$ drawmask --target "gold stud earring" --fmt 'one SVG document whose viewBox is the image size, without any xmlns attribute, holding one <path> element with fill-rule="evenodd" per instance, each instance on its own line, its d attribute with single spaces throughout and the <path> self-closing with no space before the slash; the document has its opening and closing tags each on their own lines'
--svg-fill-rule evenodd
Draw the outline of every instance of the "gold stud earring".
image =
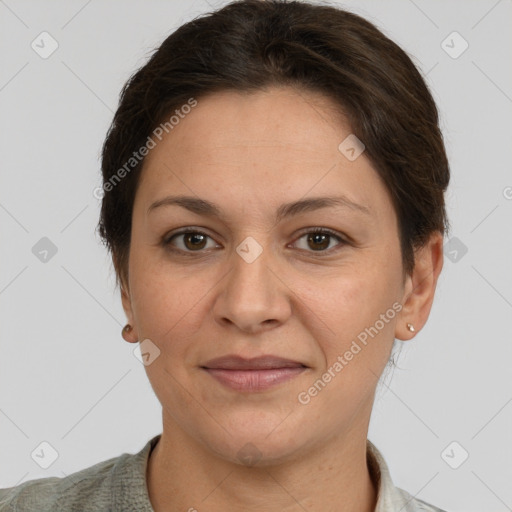
<svg viewBox="0 0 512 512">
<path fill-rule="evenodd" d="M 407 329 L 411 332 L 415 332 L 415 328 L 414 327 L 411 323 L 407 323 Z"/>
</svg>

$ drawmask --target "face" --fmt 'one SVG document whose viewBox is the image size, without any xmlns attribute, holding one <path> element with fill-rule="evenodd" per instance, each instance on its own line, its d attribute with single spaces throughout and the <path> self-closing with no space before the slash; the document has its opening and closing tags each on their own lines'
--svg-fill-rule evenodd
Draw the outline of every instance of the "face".
<svg viewBox="0 0 512 512">
<path fill-rule="evenodd" d="M 123 305 L 138 341 L 149 339 L 160 355 L 144 368 L 163 409 L 164 432 L 179 432 L 192 443 L 233 462 L 247 451 L 255 450 L 263 463 L 289 460 L 326 445 L 334 438 L 366 435 L 376 384 L 390 356 L 401 302 L 408 291 L 404 285 L 397 220 L 388 192 L 364 152 L 354 160 L 337 148 L 352 131 L 326 98 L 315 93 L 297 92 L 289 88 L 276 88 L 247 95 L 231 92 L 217 93 L 202 99 L 147 156 L 134 203 L 128 284 L 123 291 Z M 271 370 L 215 370 L 212 360 L 226 355 L 248 359 L 269 355 L 289 361 Z M 190 199 L 177 202 L 165 198 L 186 196 Z M 333 201 L 310 201 L 330 197 Z"/>
</svg>

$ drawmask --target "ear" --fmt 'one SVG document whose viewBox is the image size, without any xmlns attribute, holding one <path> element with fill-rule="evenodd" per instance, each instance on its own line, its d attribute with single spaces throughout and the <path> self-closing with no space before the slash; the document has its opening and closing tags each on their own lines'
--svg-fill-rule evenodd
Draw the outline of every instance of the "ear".
<svg viewBox="0 0 512 512">
<path fill-rule="evenodd" d="M 121 293 L 121 299 L 123 308 L 125 312 L 127 318 L 127 322 L 132 326 L 132 330 L 127 333 L 123 331 L 123 337 L 126 341 L 135 343 L 138 342 L 139 337 L 138 336 L 137 327 L 135 324 L 134 317 L 132 309 L 131 298 L 129 288 L 127 284 L 122 279 L 121 281 L 120 287 Z"/>
<path fill-rule="evenodd" d="M 415 251 L 415 263 L 412 275 L 407 276 L 404 288 L 404 292 L 401 303 L 403 307 L 400 313 L 400 320 L 396 323 L 395 337 L 401 340 L 408 340 L 416 335 L 407 329 L 406 324 L 410 323 L 414 326 L 416 333 L 425 325 L 429 315 L 433 301 L 438 278 L 443 266 L 443 234 L 436 230 L 430 237 L 428 242 L 422 247 Z"/>
</svg>

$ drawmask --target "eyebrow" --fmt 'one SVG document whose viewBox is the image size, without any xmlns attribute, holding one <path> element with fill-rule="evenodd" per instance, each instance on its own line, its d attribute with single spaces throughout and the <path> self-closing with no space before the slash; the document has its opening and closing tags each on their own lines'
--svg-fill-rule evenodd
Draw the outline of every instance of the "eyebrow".
<svg viewBox="0 0 512 512">
<path fill-rule="evenodd" d="M 364 213 L 366 215 L 371 215 L 371 211 L 369 207 L 354 202 L 345 196 L 340 196 L 319 197 L 300 200 L 289 203 L 283 204 L 277 209 L 276 216 L 276 222 L 300 214 L 330 207 L 341 207 L 350 209 L 356 212 Z M 214 217 L 222 217 L 222 211 L 220 207 L 213 203 L 206 200 L 191 196 L 178 195 L 180 196 L 168 196 L 154 202 L 149 207 L 147 211 L 148 214 L 160 207 L 165 206 L 177 205 L 199 215 Z"/>
</svg>

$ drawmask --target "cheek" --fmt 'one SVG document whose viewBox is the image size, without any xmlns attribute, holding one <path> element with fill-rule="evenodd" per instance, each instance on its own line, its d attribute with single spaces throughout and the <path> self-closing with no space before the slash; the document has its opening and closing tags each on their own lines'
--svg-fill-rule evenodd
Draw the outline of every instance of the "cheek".
<svg viewBox="0 0 512 512">
<path fill-rule="evenodd" d="M 306 281 L 302 276 L 302 285 L 297 293 L 301 300 L 306 304 L 337 334 L 341 335 L 347 332 L 347 327 L 360 324 L 371 316 L 379 302 L 384 302 L 387 288 L 383 273 L 351 266 L 350 268 L 336 269 L 328 275 Z M 297 278 L 296 283 L 301 282 Z"/>
<path fill-rule="evenodd" d="M 159 345 L 163 345 L 168 340 L 173 340 L 172 347 L 166 346 L 166 350 L 170 349 L 179 350 L 180 340 L 185 341 L 187 337 L 193 336 L 200 326 L 198 315 L 202 301 L 207 300 L 208 280 L 205 273 L 197 273 L 184 267 L 180 268 L 167 262 L 162 258 L 134 255 L 131 266 L 131 275 L 132 305 L 140 336 L 154 340 Z"/>
<path fill-rule="evenodd" d="M 137 322 L 145 337 L 153 338 L 157 344 L 169 343 L 172 339 L 172 344 L 175 349 L 179 347 L 181 341 L 186 342 L 188 337 L 192 337 L 201 327 L 200 315 L 201 301 L 205 299 L 200 287 L 201 283 L 188 279 L 184 285 L 175 280 L 166 282 L 158 281 L 145 283 L 143 292 L 139 294 L 136 302 Z"/>
<path fill-rule="evenodd" d="M 393 306 L 399 296 L 397 284 L 398 274 L 394 264 L 382 262 L 381 264 L 374 260 L 372 265 L 339 269 L 328 278 L 302 281 L 302 286 L 294 290 L 303 304 L 304 319 L 308 310 L 311 321 L 307 326 L 320 346 L 328 366 L 352 347 L 352 351 L 358 353 L 353 355 L 353 360 L 358 360 L 360 364 L 369 364 L 377 370 L 386 362 L 394 336 L 394 328 L 396 312 Z M 353 342 L 359 343 L 361 350 L 354 346 Z M 353 367 L 359 366 L 351 363 Z"/>
</svg>

